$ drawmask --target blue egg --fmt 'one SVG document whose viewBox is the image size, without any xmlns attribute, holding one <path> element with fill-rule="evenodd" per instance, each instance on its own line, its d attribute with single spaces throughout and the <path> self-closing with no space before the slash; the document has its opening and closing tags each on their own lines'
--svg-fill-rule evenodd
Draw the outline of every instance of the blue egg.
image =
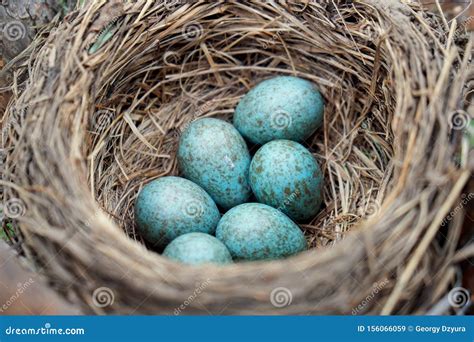
<svg viewBox="0 0 474 342">
<path fill-rule="evenodd" d="M 240 101 L 235 111 L 233 122 L 238 131 L 248 140 L 257 144 L 264 144 L 272 140 L 281 139 L 287 139 L 301 142 L 308 138 L 322 123 L 323 119 L 324 105 L 322 96 L 312 83 L 304 79 L 288 76 L 279 76 L 261 82 L 247 93 Z"/>
<path fill-rule="evenodd" d="M 180 235 L 193 232 L 214 233 L 218 222 L 220 218 L 220 214 L 216 205 L 210 196 L 200 187 L 187 179 L 169 176 L 159 178 L 145 185 L 138 195 L 135 205 L 135 218 L 138 230 L 142 236 L 156 247 L 163 247 Z"/>
<path fill-rule="evenodd" d="M 248 170 L 250 163 L 250 155 L 246 143 L 240 134 L 231 124 L 219 119 L 205 118 L 192 122 L 183 133 L 180 140 L 177 157 L 180 170 L 183 176 L 199 185 L 209 193 L 216 203 L 226 210 L 247 201 L 251 194 L 251 190 L 248 181 Z"/>
<path fill-rule="evenodd" d="M 224 244 L 216 238 L 210 235 L 202 233 L 189 233 L 180 236 L 171 242 L 164 250 L 163 255 L 171 259 L 187 264 L 196 265 L 209 263 L 222 264 L 227 264 L 232 263 L 232 258 L 230 253 Z"/>
<path fill-rule="evenodd" d="M 299 227 L 285 215 L 281 212 L 269 206 L 258 203 L 247 203 L 235 207 L 230 210 L 223 216 L 218 225 L 216 232 L 216 237 L 226 245 L 230 252 L 234 260 L 263 260 L 278 259 L 287 257 L 302 251 L 306 249 L 306 242 L 303 234 Z"/>
<path fill-rule="evenodd" d="M 320 208 L 322 200 L 323 175 L 315 158 L 305 147 L 293 141 L 285 140 L 276 140 L 263 145 L 255 154 L 252 160 L 249 172 L 249 178 L 252 190 L 259 202 L 264 203 L 280 210 L 295 221 L 305 221 L 314 217 Z"/>
</svg>

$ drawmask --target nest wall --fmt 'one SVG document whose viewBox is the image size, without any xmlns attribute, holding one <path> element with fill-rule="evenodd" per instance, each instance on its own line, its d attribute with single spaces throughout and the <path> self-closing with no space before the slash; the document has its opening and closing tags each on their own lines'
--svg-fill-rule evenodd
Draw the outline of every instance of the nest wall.
<svg viewBox="0 0 474 342">
<path fill-rule="evenodd" d="M 440 228 L 441 221 L 455 203 L 469 175 L 451 161 L 457 142 L 450 136 L 449 114 L 457 109 L 465 81 L 463 70 L 469 61 L 464 45 L 434 28 L 444 24 L 418 6 L 392 1 L 339 1 L 283 2 L 151 3 L 147 1 L 95 3 L 71 15 L 46 38 L 38 38 L 29 61 L 17 77 L 16 98 L 4 118 L 3 144 L 7 152 L 4 171 L 4 200 L 16 202 L 22 214 L 15 217 L 20 249 L 37 269 L 60 292 L 88 312 L 172 314 L 185 302 L 185 314 L 332 314 L 363 313 L 424 313 L 447 291 L 454 278 L 453 263 L 461 227 L 455 220 L 448 231 Z M 320 162 L 325 177 L 324 208 L 312 221 L 301 226 L 312 249 L 286 260 L 235 264 L 231 266 L 190 267 L 171 262 L 148 248 L 135 229 L 133 206 L 137 193 L 146 182 L 165 175 L 178 175 L 176 153 L 180 133 L 193 119 L 211 116 L 229 120 L 241 96 L 262 79 L 282 74 L 303 77 L 317 84 L 326 102 L 323 127 L 304 143 Z M 93 291 L 105 287 L 112 291 L 114 303 L 103 307 L 94 302 Z M 270 298 L 281 287 L 290 303 L 280 305 Z M 196 300 L 188 300 L 198 288 L 202 290 Z"/>
</svg>

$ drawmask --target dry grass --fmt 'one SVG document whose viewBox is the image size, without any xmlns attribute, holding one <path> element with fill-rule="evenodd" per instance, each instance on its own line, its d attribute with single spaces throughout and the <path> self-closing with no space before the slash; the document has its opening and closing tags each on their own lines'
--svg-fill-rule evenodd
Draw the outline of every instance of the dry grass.
<svg viewBox="0 0 474 342">
<path fill-rule="evenodd" d="M 7 198 L 20 198 L 26 209 L 24 215 L 18 218 L 22 249 L 62 292 L 88 310 L 127 313 L 171 313 L 194 291 L 195 285 L 211 279 L 202 294 L 186 308 L 186 313 L 260 314 L 265 313 L 350 313 L 374 289 L 374 283 L 384 283 L 376 298 L 363 307 L 362 313 L 425 313 L 448 289 L 454 278 L 452 259 L 456 256 L 460 222 L 453 220 L 449 232 L 440 231 L 440 223 L 455 203 L 470 173 L 456 167 L 451 158 L 458 145 L 450 132 L 450 114 L 459 107 L 468 57 L 452 38 L 433 29 L 438 18 L 424 13 L 415 5 L 367 0 L 360 2 L 324 1 L 295 5 L 224 3 L 164 4 L 142 1 L 125 5 L 117 1 L 94 5 L 70 17 L 46 42 L 38 42 L 27 67 L 26 87 L 8 112 L 4 122 L 9 128 L 3 142 L 8 150 L 4 181 Z M 279 74 L 297 75 L 317 83 L 326 101 L 324 127 L 304 143 L 321 163 L 325 175 L 324 210 L 303 228 L 313 250 L 280 262 L 238 264 L 227 267 L 190 268 L 167 261 L 158 254 L 145 249 L 133 223 L 133 203 L 141 185 L 157 177 L 178 174 L 175 154 L 181 128 L 197 117 L 213 116 L 229 120 L 240 97 L 260 80 Z M 91 292 L 103 285 L 115 290 L 115 305 L 101 309 L 91 303 Z M 291 290 L 294 303 L 284 308 L 274 308 L 269 299 L 270 292 L 279 285 Z M 102 45 L 97 43 L 97 35 L 104 38 L 109 31 L 114 35 Z"/>
</svg>

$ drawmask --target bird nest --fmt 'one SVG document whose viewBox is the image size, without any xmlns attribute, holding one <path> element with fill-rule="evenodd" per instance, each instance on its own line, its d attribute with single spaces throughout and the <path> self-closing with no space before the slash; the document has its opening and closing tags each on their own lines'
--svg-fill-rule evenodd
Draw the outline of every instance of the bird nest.
<svg viewBox="0 0 474 342">
<path fill-rule="evenodd" d="M 5 211 L 15 227 L 18 248 L 61 294 L 88 312 L 133 314 L 271 314 L 424 313 L 449 290 L 454 278 L 452 262 L 460 232 L 456 219 L 451 230 L 442 230 L 442 220 L 456 202 L 468 175 L 452 160 L 457 144 L 450 131 L 464 118 L 458 110 L 468 55 L 452 36 L 435 29 L 444 23 L 418 6 L 393 1 L 314 1 L 293 3 L 231 2 L 151 2 L 142 0 L 131 3 L 116 1 L 96 3 L 69 15 L 61 25 L 36 40 L 28 63 L 16 74 L 15 97 L 3 120 L 3 145 L 5 153 L 3 176 Z M 325 179 L 323 209 L 311 222 L 301 225 L 311 249 L 296 256 L 280 261 L 238 263 L 228 266 L 188 266 L 172 262 L 149 248 L 137 233 L 134 218 L 134 202 L 141 187 L 149 181 L 167 175 L 178 175 L 176 153 L 180 133 L 191 121 L 201 117 L 215 117 L 230 121 L 239 98 L 261 80 L 278 75 L 293 75 L 310 80 L 318 86 L 326 102 L 323 126 L 303 143 L 320 162 Z"/>
</svg>

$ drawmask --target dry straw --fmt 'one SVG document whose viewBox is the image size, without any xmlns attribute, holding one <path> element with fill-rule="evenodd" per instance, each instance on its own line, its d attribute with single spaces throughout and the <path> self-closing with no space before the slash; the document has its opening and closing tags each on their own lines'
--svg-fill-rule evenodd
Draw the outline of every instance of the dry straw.
<svg viewBox="0 0 474 342">
<path fill-rule="evenodd" d="M 451 219 L 448 230 L 439 227 L 457 200 L 470 174 L 458 168 L 452 160 L 457 145 L 450 114 L 460 107 L 470 48 L 466 41 L 456 44 L 453 37 L 456 27 L 414 5 L 388 0 L 286 2 L 215 2 L 197 3 L 140 1 L 125 3 L 118 1 L 97 2 L 67 18 L 48 38 L 38 38 L 24 70 L 16 74 L 15 100 L 4 117 L 6 158 L 3 179 L 6 199 L 19 199 L 26 210 L 16 220 L 20 250 L 57 290 L 88 312 L 167 314 L 221 314 L 281 314 L 424 313 L 449 291 L 455 279 L 455 264 L 461 252 L 456 245 L 460 232 L 460 218 Z M 304 143 L 322 164 L 325 176 L 324 209 L 311 223 L 302 226 L 312 250 L 282 261 L 238 264 L 227 267 L 189 267 L 173 263 L 146 248 L 133 223 L 133 203 L 142 184 L 161 176 L 178 174 L 175 155 L 180 131 L 195 118 L 213 116 L 229 120 L 240 97 L 260 80 L 279 74 L 302 76 L 318 84 L 327 103 L 323 128 Z M 107 289 L 105 305 L 92 295 L 99 289 Z"/>
</svg>

